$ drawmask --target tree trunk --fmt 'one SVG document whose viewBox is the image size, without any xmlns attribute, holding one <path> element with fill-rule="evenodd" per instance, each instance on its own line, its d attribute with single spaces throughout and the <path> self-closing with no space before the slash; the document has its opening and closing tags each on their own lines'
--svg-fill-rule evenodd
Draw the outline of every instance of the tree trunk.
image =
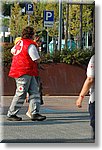
<svg viewBox="0 0 102 150">
<path fill-rule="evenodd" d="M 65 39 L 65 47 L 67 50 L 67 46 L 68 36 L 68 27 L 69 15 L 69 5 L 70 4 L 66 3 L 66 26 Z"/>
<path fill-rule="evenodd" d="M 83 6 L 84 5 L 80 4 L 80 48 L 83 49 L 83 45 L 82 32 L 82 16 Z"/>
</svg>

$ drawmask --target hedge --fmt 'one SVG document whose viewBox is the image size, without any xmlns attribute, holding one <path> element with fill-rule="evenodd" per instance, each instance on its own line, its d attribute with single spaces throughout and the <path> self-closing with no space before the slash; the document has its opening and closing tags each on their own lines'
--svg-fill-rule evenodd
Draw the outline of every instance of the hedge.
<svg viewBox="0 0 102 150">
<path fill-rule="evenodd" d="M 49 53 L 45 54 L 41 53 L 43 54 L 40 54 L 43 59 L 42 59 L 41 63 L 63 63 L 75 65 L 73 64 L 82 65 L 88 66 L 87 65 L 92 55 L 95 53 L 94 50 L 87 49 L 83 50 L 85 49 L 76 49 L 72 51 L 71 51 L 67 49 L 67 50 L 58 51 L 58 50 L 51 54 Z M 4 45 L 2 47 L 2 61 L 4 66 L 10 66 L 12 60 L 12 56 L 11 51 L 10 53 L 12 46 L 13 48 L 13 44 L 9 44 L 11 43 Z"/>
</svg>

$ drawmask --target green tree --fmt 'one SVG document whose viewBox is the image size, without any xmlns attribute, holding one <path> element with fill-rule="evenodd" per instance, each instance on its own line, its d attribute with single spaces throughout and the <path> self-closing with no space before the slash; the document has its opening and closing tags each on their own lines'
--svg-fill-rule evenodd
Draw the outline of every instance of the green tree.
<svg viewBox="0 0 102 150">
<path fill-rule="evenodd" d="M 2 6 L 2 14 L 5 16 L 10 16 L 11 10 L 10 11 L 11 8 L 12 3 L 11 5 L 11 3 L 7 3 L 4 1 L 1 2 Z"/>
<path fill-rule="evenodd" d="M 90 5 L 84 5 L 83 8 L 83 32 L 87 32 L 92 31 L 93 24 L 92 19 L 92 7 L 94 6 Z"/>
<path fill-rule="evenodd" d="M 14 38 L 18 36 L 21 36 L 22 29 L 27 26 L 27 15 L 22 16 L 21 13 L 21 8 L 18 3 L 14 3 L 14 7 L 13 5 L 11 9 L 12 14 L 11 12 L 10 26 L 9 24 L 11 34 Z"/>
<path fill-rule="evenodd" d="M 69 30 L 68 28 L 70 35 L 73 35 L 76 40 L 77 43 L 80 39 L 80 5 L 70 5 L 69 8 Z M 85 32 L 91 32 L 93 27 L 92 18 L 92 7 L 94 6 L 90 5 L 83 5 L 82 14 L 82 30 L 83 34 Z"/>
<path fill-rule="evenodd" d="M 1 24 L 3 26 L 9 27 L 9 21 L 10 23 L 9 18 L 3 18 Z"/>
<path fill-rule="evenodd" d="M 40 2 L 34 3 L 36 2 L 33 3 L 34 7 L 34 14 L 35 15 L 31 16 L 34 23 L 33 24 L 35 32 L 41 31 L 38 33 L 42 33 L 43 27 L 43 11 L 45 7 L 45 3 Z"/>
</svg>

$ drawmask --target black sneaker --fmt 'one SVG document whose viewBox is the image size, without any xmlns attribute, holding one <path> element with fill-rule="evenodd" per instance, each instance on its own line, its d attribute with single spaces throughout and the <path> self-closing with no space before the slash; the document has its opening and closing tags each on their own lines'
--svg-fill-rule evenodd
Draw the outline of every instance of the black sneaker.
<svg viewBox="0 0 102 150">
<path fill-rule="evenodd" d="M 33 114 L 31 118 L 32 121 L 42 121 L 46 119 L 46 116 L 43 116 L 39 114 Z"/>
<path fill-rule="evenodd" d="M 12 121 L 21 121 L 22 119 L 22 118 L 15 115 L 11 115 L 10 117 L 7 117 L 7 120 Z"/>
</svg>

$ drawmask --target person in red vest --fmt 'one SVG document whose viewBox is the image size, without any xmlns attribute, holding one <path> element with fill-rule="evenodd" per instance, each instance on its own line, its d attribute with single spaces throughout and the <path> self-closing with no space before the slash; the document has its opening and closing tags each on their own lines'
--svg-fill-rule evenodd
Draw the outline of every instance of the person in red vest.
<svg viewBox="0 0 102 150">
<path fill-rule="evenodd" d="M 39 76 L 36 76 L 35 78 L 38 84 L 39 88 L 40 96 L 40 101 L 41 99 L 40 104 L 41 105 L 43 105 L 44 104 L 42 90 L 42 84 Z M 40 42 L 39 41 L 40 37 L 37 35 L 35 35 L 34 38 L 34 40 L 32 41 L 36 42 L 38 53 L 39 53 L 38 47 L 40 46 Z M 30 107 L 28 107 L 28 109 L 26 113 L 26 115 L 30 118 L 31 118 Z M 21 37 L 16 37 L 14 41 L 15 46 L 16 44 L 20 39 L 21 41 Z M 27 92 L 26 99 L 26 103 L 29 103 L 29 95 Z M 39 63 L 38 66 L 39 70 L 41 67 Z"/>
<path fill-rule="evenodd" d="M 46 116 L 43 116 L 39 113 L 40 109 L 40 94 L 38 88 L 38 84 L 35 78 L 38 76 L 38 64 L 40 61 L 40 57 L 37 50 L 37 46 L 36 42 L 33 41 L 34 35 L 34 30 L 32 27 L 28 26 L 22 32 L 22 37 L 11 50 L 11 52 L 13 55 L 12 62 L 9 73 L 9 76 L 15 79 L 16 83 L 16 91 L 14 96 L 10 107 L 7 114 L 7 119 L 10 121 L 21 121 L 22 119 L 22 118 L 17 116 L 17 114 L 22 106 L 26 98 L 27 93 L 29 93 L 29 105 L 31 113 L 31 120 L 34 121 L 41 121 L 46 119 Z"/>
</svg>

